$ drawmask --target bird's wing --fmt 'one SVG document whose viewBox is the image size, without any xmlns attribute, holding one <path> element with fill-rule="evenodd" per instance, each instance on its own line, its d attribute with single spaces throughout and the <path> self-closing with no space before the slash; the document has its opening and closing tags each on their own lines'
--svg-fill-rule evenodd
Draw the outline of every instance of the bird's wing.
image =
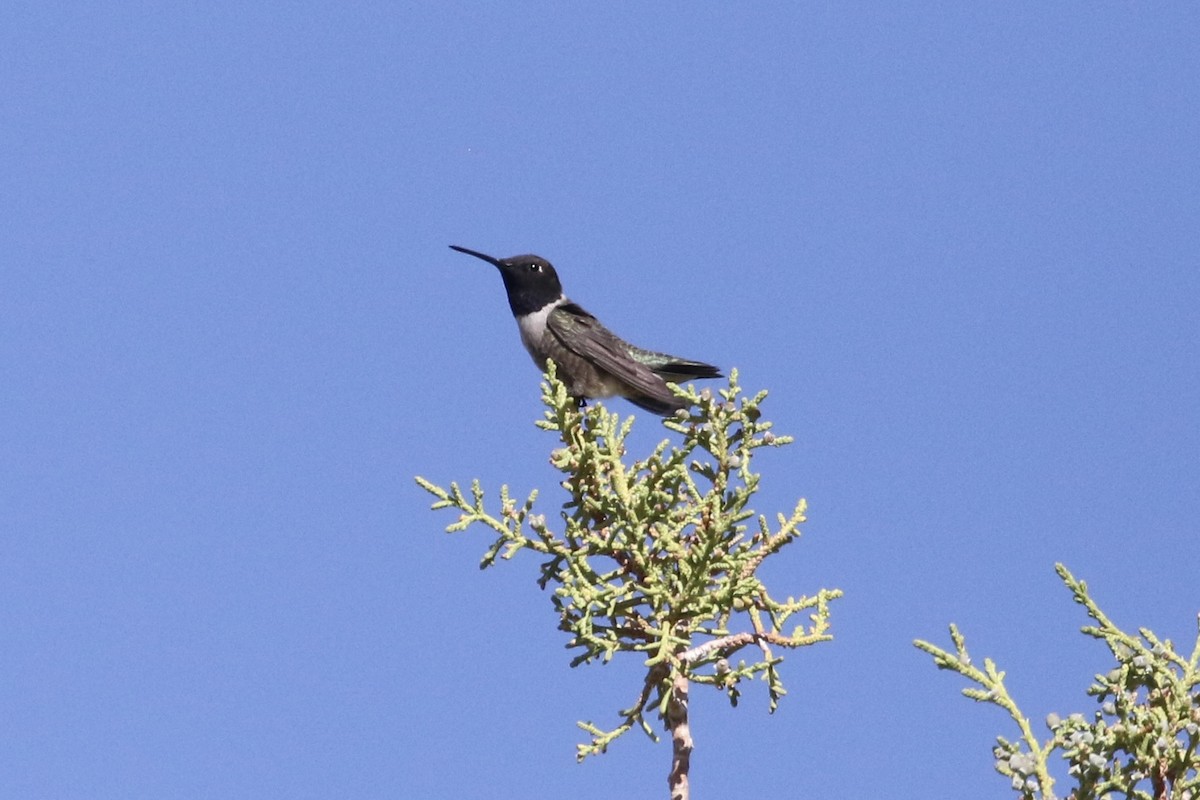
<svg viewBox="0 0 1200 800">
<path fill-rule="evenodd" d="M 562 346 L 611 374 L 635 391 L 674 406 L 678 406 L 678 400 L 661 378 L 647 366 L 632 357 L 626 344 L 589 313 L 574 303 L 567 303 L 555 309 L 548 317 L 547 326 Z"/>
</svg>

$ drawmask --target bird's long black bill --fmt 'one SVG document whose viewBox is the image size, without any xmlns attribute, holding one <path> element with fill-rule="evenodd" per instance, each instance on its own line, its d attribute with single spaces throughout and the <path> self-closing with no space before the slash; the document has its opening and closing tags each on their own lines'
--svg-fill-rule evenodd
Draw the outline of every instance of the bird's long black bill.
<svg viewBox="0 0 1200 800">
<path fill-rule="evenodd" d="M 462 253 L 470 255 L 485 261 L 498 268 L 502 266 L 499 259 L 493 257 L 480 252 L 459 246 L 453 245 L 448 245 L 451 249 Z"/>
</svg>

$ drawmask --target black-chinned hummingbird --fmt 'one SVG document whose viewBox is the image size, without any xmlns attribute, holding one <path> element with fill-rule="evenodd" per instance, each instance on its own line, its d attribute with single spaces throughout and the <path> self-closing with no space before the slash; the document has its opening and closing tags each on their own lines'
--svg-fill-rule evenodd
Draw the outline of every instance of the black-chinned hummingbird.
<svg viewBox="0 0 1200 800">
<path fill-rule="evenodd" d="M 519 255 L 501 259 L 452 244 L 450 248 L 493 264 L 500 272 L 522 342 L 536 364 L 545 371 L 547 359 L 555 361 L 558 376 L 581 405 L 586 399 L 619 396 L 652 413 L 667 416 L 686 404 L 673 394 L 667 384 L 693 379 L 722 377 L 718 369 L 712 365 L 639 348 L 624 341 L 611 332 L 592 315 L 566 297 L 555 269 L 547 260 L 535 255 Z"/>
</svg>

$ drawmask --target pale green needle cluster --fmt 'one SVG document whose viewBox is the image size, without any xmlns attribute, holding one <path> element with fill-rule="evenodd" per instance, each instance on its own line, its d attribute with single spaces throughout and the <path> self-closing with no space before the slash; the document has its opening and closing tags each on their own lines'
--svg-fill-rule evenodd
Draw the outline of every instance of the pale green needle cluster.
<svg viewBox="0 0 1200 800">
<path fill-rule="evenodd" d="M 758 517 L 748 504 L 761 483 L 751 464 L 756 449 L 790 444 L 792 438 L 775 435 L 759 410 L 767 392 L 744 396 L 733 371 L 727 388 L 717 392 L 676 389 L 690 407 L 662 421 L 676 440 L 663 440 L 647 457 L 627 461 L 626 442 L 633 423 L 597 404 L 581 411 L 554 374 L 552 361 L 543 388 L 546 416 L 537 425 L 559 436 L 549 460 L 563 475 L 564 503 L 552 518 L 533 512 L 537 491 L 520 504 L 502 486 L 497 512 L 487 511 L 482 488 L 474 481 L 469 497 L 453 482 L 447 490 L 418 477 L 419 484 L 436 497 L 433 509 L 456 509 L 460 517 L 446 529 L 453 533 L 479 523 L 495 532 L 496 538 L 483 557 L 483 568 L 526 550 L 542 555 L 539 586 L 551 589 L 559 628 L 569 636 L 568 647 L 577 651 L 571 666 L 608 659 L 621 652 L 639 653 L 647 674 L 634 704 L 620 712 L 623 722 L 611 731 L 580 722 L 592 739 L 579 747 L 579 759 L 602 752 L 614 739 L 636 726 L 656 738 L 644 714 L 652 709 L 665 719 L 673 694 L 686 694 L 680 680 L 719 687 L 736 705 L 741 681 L 757 677 L 766 681 L 772 711 L 785 691 L 777 670 L 782 658 L 776 651 L 831 640 L 829 602 L 842 595 L 839 589 L 821 589 L 812 594 L 775 599 L 757 574 L 761 564 L 799 536 L 807 505 L 800 499 L 789 516 Z M 747 646 L 756 653 L 750 660 L 731 660 Z"/>
<path fill-rule="evenodd" d="M 1021 711 L 1004 686 L 1004 674 L 987 658 L 982 671 L 972 664 L 963 637 L 954 625 L 949 626 L 955 652 L 946 651 L 921 640 L 914 644 L 932 656 L 937 666 L 960 674 L 978 686 L 962 689 L 965 696 L 1004 708 L 1021 729 L 1021 739 L 1012 742 L 1000 736 L 995 750 L 996 770 L 1010 779 L 1012 788 L 1025 800 L 1052 800 L 1056 797 L 1050 759 L 1056 751 L 1065 762 L 1066 776 L 1074 785 L 1068 797 L 1078 800 L 1101 798 L 1138 798 L 1142 800 L 1200 800 L 1200 634 L 1189 658 L 1178 654 L 1169 640 L 1159 640 L 1149 629 L 1139 628 L 1140 638 L 1118 628 L 1092 600 L 1085 585 L 1059 563 L 1055 568 L 1076 599 L 1096 624 L 1083 627 L 1082 633 L 1105 642 L 1117 662 L 1113 670 L 1097 677 L 1087 693 L 1097 698 L 1100 708 L 1091 714 L 1047 715 L 1046 724 L 1053 735 L 1039 743 L 1029 717 Z"/>
</svg>

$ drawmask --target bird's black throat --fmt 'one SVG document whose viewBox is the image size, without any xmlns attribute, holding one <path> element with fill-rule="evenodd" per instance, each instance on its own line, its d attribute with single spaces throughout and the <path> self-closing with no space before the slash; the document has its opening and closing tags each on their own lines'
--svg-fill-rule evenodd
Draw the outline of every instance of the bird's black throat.
<svg viewBox="0 0 1200 800">
<path fill-rule="evenodd" d="M 563 296 L 561 287 L 556 278 L 552 284 L 542 281 L 531 281 L 520 275 L 515 275 L 509 271 L 501 269 L 503 279 L 511 311 L 515 317 L 522 317 L 539 311 L 559 300 Z"/>
</svg>

